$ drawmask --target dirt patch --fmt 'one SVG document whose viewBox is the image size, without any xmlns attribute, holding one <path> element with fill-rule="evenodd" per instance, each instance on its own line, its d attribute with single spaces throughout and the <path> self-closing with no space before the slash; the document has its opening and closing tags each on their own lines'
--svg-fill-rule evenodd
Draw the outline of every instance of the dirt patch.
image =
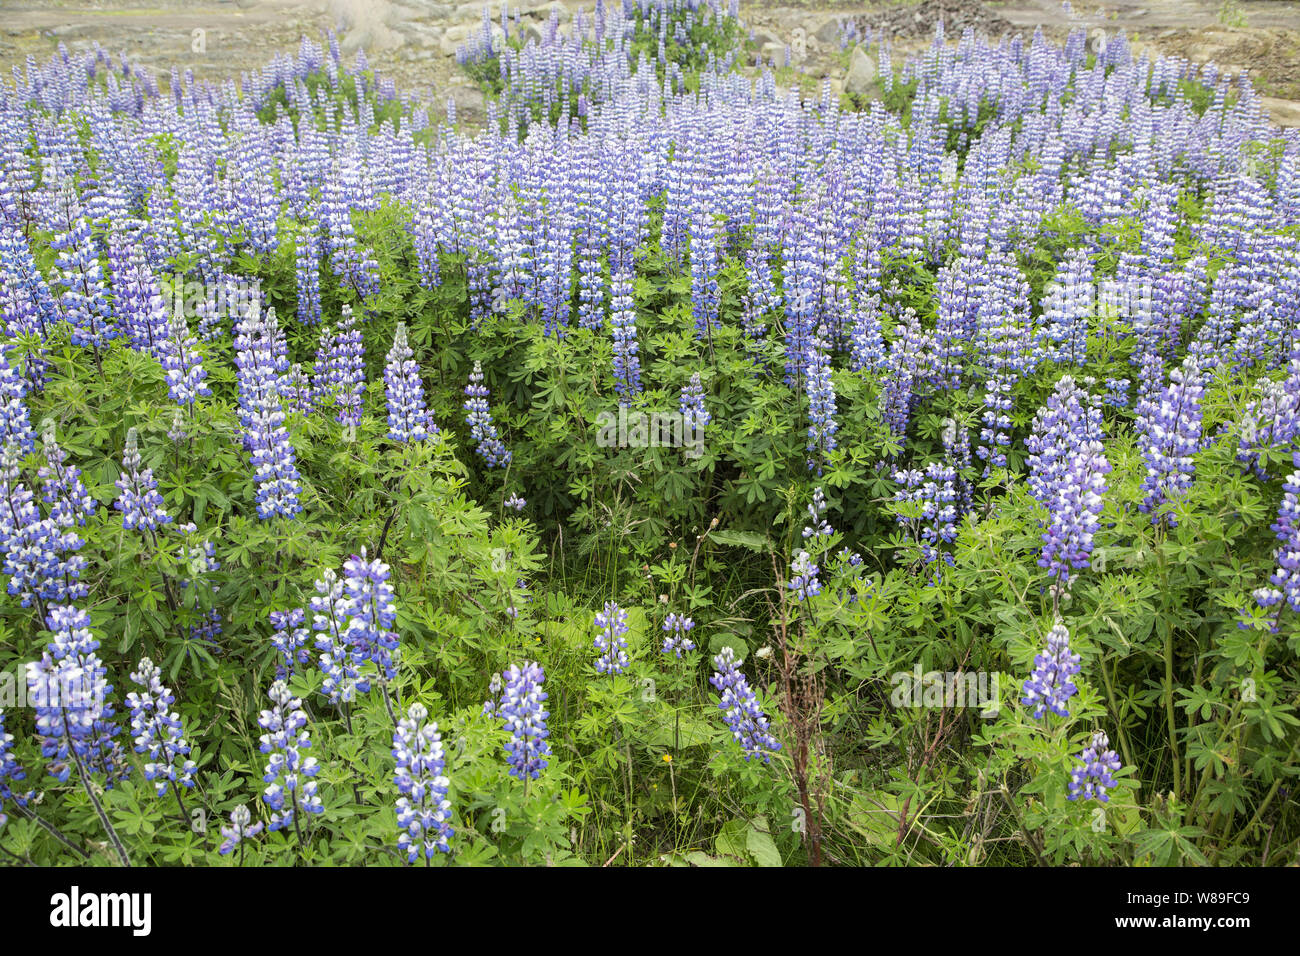
<svg viewBox="0 0 1300 956">
<path fill-rule="evenodd" d="M 916 3 L 902 3 L 883 7 L 854 17 L 861 27 L 870 27 L 873 36 L 883 35 L 899 38 L 930 38 L 934 36 L 936 22 L 942 20 L 946 35 L 950 38 L 959 37 L 963 31 L 969 28 L 992 37 L 1019 32 L 1019 28 L 1003 17 L 991 5 L 968 2 L 970 0 L 921 0 Z"/>
</svg>

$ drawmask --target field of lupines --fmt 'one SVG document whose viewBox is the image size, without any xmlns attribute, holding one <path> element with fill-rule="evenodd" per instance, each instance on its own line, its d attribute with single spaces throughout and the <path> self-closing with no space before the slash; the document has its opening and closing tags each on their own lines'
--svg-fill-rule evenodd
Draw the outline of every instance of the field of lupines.
<svg viewBox="0 0 1300 956">
<path fill-rule="evenodd" d="M 689 0 L 615 0 L 527 38 L 507 11 L 492 11 L 458 58 L 490 95 L 485 130 L 462 130 L 451 109 L 404 95 L 330 38 L 222 86 L 153 77 L 106 51 L 27 64 L 0 92 L 0 555 L 0 856 L 8 865 L 439 865 L 1290 864 L 1300 850 L 1300 617 L 1300 137 L 1270 126 L 1247 79 L 1175 59 L 1132 56 L 1123 37 L 936 38 L 923 55 L 890 57 L 889 40 L 844 26 L 880 65 L 880 99 L 802 93 L 789 65 L 757 63 L 738 10 Z"/>
</svg>

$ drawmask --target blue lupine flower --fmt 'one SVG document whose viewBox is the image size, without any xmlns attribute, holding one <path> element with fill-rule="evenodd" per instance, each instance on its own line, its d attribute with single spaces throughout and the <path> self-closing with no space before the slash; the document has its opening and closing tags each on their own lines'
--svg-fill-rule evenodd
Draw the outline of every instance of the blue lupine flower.
<svg viewBox="0 0 1300 956">
<path fill-rule="evenodd" d="M 104 773 L 108 786 L 129 772 L 116 739 L 122 729 L 113 721 L 114 711 L 110 698 L 113 688 L 106 680 L 107 669 L 97 655 L 99 643 L 91 631 L 89 614 L 74 605 L 55 605 L 48 610 L 46 625 L 53 635 L 40 660 L 27 664 L 28 699 L 36 711 L 36 730 L 41 739 L 42 754 L 48 761 L 47 772 L 61 782 L 66 782 L 78 758 L 88 773 Z"/>
<path fill-rule="evenodd" d="M 715 673 L 709 681 L 722 695 L 717 707 L 724 712 L 724 718 L 736 741 L 742 748 L 746 761 L 758 756 L 765 763 L 770 762 L 770 753 L 780 749 L 781 745 L 770 733 L 768 719 L 763 713 L 755 694 L 739 669 L 732 648 L 726 645 L 714 659 Z"/>
<path fill-rule="evenodd" d="M 1028 481 L 1030 492 L 1049 513 L 1042 533 L 1043 551 L 1037 563 L 1066 586 L 1077 570 L 1089 567 L 1095 533 L 1100 525 L 1099 518 L 1107 485 L 1105 476 L 1112 470 L 1101 446 L 1102 429 L 1099 402 L 1089 398 L 1070 376 L 1061 377 L 1047 403 L 1035 416 L 1032 434 L 1028 442 L 1030 475 Z"/>
<path fill-rule="evenodd" d="M 614 602 L 606 602 L 603 612 L 597 612 L 594 621 L 597 632 L 593 645 L 600 653 L 595 665 L 598 673 L 618 674 L 623 672 L 629 663 L 626 651 L 627 643 L 623 636 L 628 632 L 627 612 Z"/>
<path fill-rule="evenodd" d="M 811 597 L 821 594 L 821 585 L 818 578 L 819 568 L 812 560 L 808 552 L 804 550 L 800 550 L 791 565 L 792 577 L 786 586 L 795 591 L 797 599 L 801 602 Z"/>
<path fill-rule="evenodd" d="M 504 502 L 504 507 L 512 509 L 516 511 L 522 511 L 526 504 L 526 500 L 514 493 L 512 493 Z"/>
<path fill-rule="evenodd" d="M 510 775 L 520 780 L 537 779 L 548 764 L 546 758 L 551 754 L 546 723 L 549 713 L 542 705 L 548 696 L 542 688 L 544 672 L 540 664 L 526 661 L 523 666 L 513 665 L 500 675 L 503 686 L 499 702 L 493 709 L 511 735 L 504 747 Z"/>
<path fill-rule="evenodd" d="M 1283 482 L 1283 498 L 1279 506 L 1277 520 L 1270 526 L 1281 545 L 1274 553 L 1276 569 L 1270 578 L 1271 588 L 1260 588 L 1253 593 L 1260 607 L 1271 607 L 1280 603 L 1284 598 L 1292 610 L 1300 610 L 1300 451 L 1292 453 L 1295 470 Z"/>
<path fill-rule="evenodd" d="M 156 491 L 157 483 L 150 468 L 144 466 L 139 450 L 136 428 L 129 428 L 127 435 L 121 473 L 115 483 L 120 492 L 113 506 L 122 513 L 124 529 L 154 532 L 163 525 L 172 521 L 164 506 L 163 497 Z"/>
<path fill-rule="evenodd" d="M 475 361 L 465 392 L 469 399 L 462 405 L 468 414 L 466 421 L 471 430 L 471 439 L 476 445 L 478 454 L 486 461 L 489 467 L 503 467 L 511 462 L 511 453 L 500 440 L 488 406 L 489 391 L 485 384 L 480 361 Z"/>
<path fill-rule="evenodd" d="M 821 325 L 808 343 L 806 368 L 809 405 L 808 449 L 812 456 L 808 467 L 820 474 L 830 452 L 839 446 L 835 435 L 839 427 L 835 421 L 836 407 L 836 396 L 832 380 L 826 327 Z"/>
<path fill-rule="evenodd" d="M 260 736 L 260 752 L 269 756 L 263 779 L 268 785 L 263 794 L 263 800 L 272 811 L 269 829 L 274 831 L 295 825 L 296 813 L 321 814 L 325 809 L 317 793 L 318 783 L 313 779 L 319 772 L 318 761 L 302 752 L 311 748 L 310 733 L 306 730 L 307 718 L 300 699 L 293 697 L 285 682 L 277 680 L 270 687 L 268 693 L 273 708 L 261 711 L 257 724 L 268 732 Z"/>
<path fill-rule="evenodd" d="M 246 804 L 242 804 L 233 809 L 229 815 L 230 825 L 221 827 L 221 835 L 225 838 L 218 851 L 220 855 L 228 855 L 244 840 L 254 837 L 261 833 L 264 828 L 263 822 L 251 823 L 251 812 Z"/>
<path fill-rule="evenodd" d="M 393 345 L 388 354 L 385 370 L 385 390 L 388 409 L 389 437 L 398 442 L 421 441 L 438 431 L 436 425 L 431 426 L 425 404 L 424 390 L 418 363 L 413 360 L 414 353 L 409 345 L 405 323 L 399 323 L 395 333 Z"/>
<path fill-rule="evenodd" d="M 360 330 L 356 326 L 356 319 L 350 307 L 345 304 L 342 308 L 342 316 L 335 330 L 327 328 L 322 331 L 319 348 L 317 352 L 313 381 L 315 399 L 322 404 L 334 404 L 338 409 L 336 420 L 346 428 L 360 426 L 364 391 L 366 387 L 364 368 L 364 347 Z"/>
<path fill-rule="evenodd" d="M 344 593 L 348 600 L 344 613 L 347 620 L 346 638 L 351 645 L 363 651 L 366 659 L 374 662 L 386 681 L 396 680 L 398 656 L 398 639 L 393 629 L 396 618 L 393 587 L 388 583 L 390 567 L 379 559 L 369 560 L 364 547 L 360 556 L 354 555 L 344 564 Z"/>
<path fill-rule="evenodd" d="M 365 693 L 370 689 L 369 679 L 360 677 L 360 669 L 367 659 L 365 649 L 354 645 L 348 639 L 348 612 L 349 601 L 344 592 L 344 583 L 332 569 L 326 569 L 315 583 L 316 594 L 310 598 L 309 605 L 313 613 L 313 624 L 316 648 L 319 652 L 319 666 L 325 677 L 321 690 L 335 707 L 341 707 L 352 702 L 358 692 Z"/>
<path fill-rule="evenodd" d="M 1059 622 L 1049 631 L 1046 651 L 1035 656 L 1033 673 L 1024 682 L 1022 703 L 1033 708 L 1033 717 L 1041 720 L 1047 710 L 1063 718 L 1070 715 L 1064 704 L 1077 692 L 1077 686 L 1069 679 L 1080 672 L 1080 656 L 1070 651 L 1068 630 Z"/>
<path fill-rule="evenodd" d="M 141 661 L 137 670 L 130 675 L 133 682 L 145 689 L 143 693 L 131 692 L 126 696 L 130 709 L 130 725 L 136 753 L 148 753 L 148 761 L 144 766 L 145 780 L 154 781 L 158 797 L 165 796 L 170 784 L 190 788 L 194 786 L 195 762 L 187 757 L 192 750 L 184 738 L 180 716 L 170 709 L 176 698 L 161 682 L 161 670 L 146 656 Z"/>
<path fill-rule="evenodd" d="M 310 659 L 310 653 L 306 646 L 309 635 L 308 629 L 302 625 L 306 615 L 302 608 L 295 608 L 288 611 L 273 611 L 269 613 L 269 619 L 273 627 L 272 644 L 280 654 L 276 662 L 277 679 L 286 681 L 297 672 L 298 665 L 306 664 Z"/>
<path fill-rule="evenodd" d="M 1098 731 L 1091 738 L 1088 746 L 1078 757 L 1083 766 L 1072 769 L 1067 799 L 1076 800 L 1081 796 L 1085 799 L 1095 799 L 1103 803 L 1110 801 L 1106 791 L 1117 783 L 1111 773 L 1120 770 L 1122 763 L 1116 752 L 1109 749 L 1109 741 L 1106 733 Z"/>
<path fill-rule="evenodd" d="M 1203 385 L 1194 357 L 1189 355 L 1182 367 L 1171 371 L 1169 384 L 1156 400 L 1139 405 L 1137 425 L 1139 447 L 1147 466 L 1147 474 L 1141 487 L 1145 497 L 1139 506 L 1142 512 L 1151 514 L 1153 524 L 1164 521 L 1173 526 L 1177 520 L 1161 506 L 1176 501 L 1185 496 L 1192 482 L 1195 465 L 1192 456 L 1198 450 L 1201 438 Z"/>
<path fill-rule="evenodd" d="M 210 395 L 212 390 L 204 383 L 206 374 L 197 350 L 197 343 L 188 326 L 179 302 L 167 326 L 167 333 L 160 343 L 158 350 L 161 363 L 164 369 L 170 397 L 180 406 L 190 409 L 198 398 Z"/>
<path fill-rule="evenodd" d="M 813 499 L 807 509 L 812 524 L 803 527 L 802 535 L 805 540 L 816 537 L 831 536 L 833 529 L 823 516 L 827 506 L 822 488 L 819 486 L 814 489 Z"/>
<path fill-rule="evenodd" d="M 255 305 L 237 323 L 234 345 L 241 424 L 245 427 L 244 444 L 250 454 L 254 475 L 258 516 L 263 520 L 279 517 L 292 518 L 300 512 L 301 477 L 296 467 L 296 454 L 285 425 L 285 413 L 280 392 L 280 377 L 289 365 L 283 351 L 282 337 L 273 309 L 261 309 Z"/>
<path fill-rule="evenodd" d="M 0 828 L 8 821 L 4 809 L 6 801 L 10 801 L 20 807 L 25 807 L 33 792 L 15 792 L 12 788 L 13 784 L 26 779 L 26 774 L 13 752 L 14 736 L 5 731 L 4 711 L 0 710 Z"/>
<path fill-rule="evenodd" d="M 50 518 L 42 518 L 33 493 L 19 479 L 19 451 L 11 441 L 0 448 L 0 571 L 9 577 L 8 592 L 19 597 L 23 607 L 30 607 L 34 600 L 65 604 L 86 596 L 87 588 L 80 576 L 87 560 L 77 553 L 84 543 L 67 520 L 68 516 L 56 506 Z"/>
<path fill-rule="evenodd" d="M 703 389 L 699 372 L 694 372 L 687 385 L 681 388 L 679 402 L 679 410 L 683 420 L 683 429 L 695 432 L 706 427 L 711 420 L 711 414 L 707 411 Z"/>
<path fill-rule="evenodd" d="M 318 324 L 322 317 L 320 278 L 320 264 L 321 244 L 318 236 L 312 230 L 304 230 L 298 237 L 296 252 L 296 286 L 297 316 L 302 325 L 312 326 Z"/>
<path fill-rule="evenodd" d="M 442 741 L 436 723 L 427 721 L 428 711 L 422 704 L 412 703 L 408 709 L 407 717 L 399 721 L 392 738 L 392 753 L 397 763 L 395 781 L 400 796 L 396 802 L 397 820 L 402 832 L 398 840 L 398 849 L 406 852 L 408 861 L 414 863 L 422 854 L 427 861 L 437 852 L 449 853 L 449 840 L 454 832 L 450 824 L 450 803 L 447 797 L 450 782 L 445 773 L 445 761 Z"/>
<path fill-rule="evenodd" d="M 18 369 L 10 365 L 8 361 L 11 349 L 7 347 L 0 347 L 0 445 L 12 441 L 18 448 L 22 456 L 34 450 L 35 436 L 26 402 L 27 382 Z"/>
<path fill-rule="evenodd" d="M 908 529 L 920 550 L 923 561 L 928 565 L 940 560 L 952 566 L 954 560 L 950 552 L 943 550 L 944 544 L 951 544 L 957 537 L 957 475 L 953 466 L 945 462 L 930 462 L 923 473 L 919 470 L 895 469 L 893 478 L 903 486 L 894 494 L 893 501 L 898 503 L 915 502 L 921 505 L 920 516 L 915 518 L 899 514 L 896 519 L 898 524 Z"/>
<path fill-rule="evenodd" d="M 679 615 L 674 612 L 670 612 L 665 619 L 662 628 L 667 635 L 660 651 L 665 654 L 672 653 L 679 659 L 687 652 L 694 650 L 696 645 L 688 636 L 689 631 L 694 627 L 694 622 L 689 616 Z"/>
<path fill-rule="evenodd" d="M 66 463 L 66 454 L 56 441 L 53 427 L 51 423 L 44 431 L 43 442 L 46 463 L 38 469 L 38 476 L 42 482 L 43 499 L 50 507 L 50 516 L 61 527 L 84 526 L 87 519 L 95 514 L 98 504 L 88 491 L 81 478 L 81 470 Z"/>
</svg>

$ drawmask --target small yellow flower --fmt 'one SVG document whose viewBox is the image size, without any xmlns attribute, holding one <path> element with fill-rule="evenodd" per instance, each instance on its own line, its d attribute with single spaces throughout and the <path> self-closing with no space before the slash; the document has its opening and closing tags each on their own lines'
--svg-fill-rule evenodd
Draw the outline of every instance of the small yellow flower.
<svg viewBox="0 0 1300 956">
<path fill-rule="evenodd" d="M 664 762 L 670 764 L 673 762 L 673 758 L 671 754 L 665 753 L 662 758 Z"/>
</svg>

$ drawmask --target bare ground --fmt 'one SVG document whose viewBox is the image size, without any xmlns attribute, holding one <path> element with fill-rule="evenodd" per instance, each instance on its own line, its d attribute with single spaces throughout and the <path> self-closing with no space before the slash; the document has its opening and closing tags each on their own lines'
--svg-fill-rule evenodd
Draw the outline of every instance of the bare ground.
<svg viewBox="0 0 1300 956">
<path fill-rule="evenodd" d="M 172 68 L 193 70 L 199 78 L 218 80 L 263 66 L 275 52 L 294 49 L 303 34 L 319 39 L 329 28 L 337 29 L 346 53 L 365 48 L 370 64 L 398 81 L 399 87 L 457 101 L 459 114 L 470 119 L 481 112 L 482 98 L 455 65 L 454 50 L 479 23 L 483 4 L 408 0 L 156 0 L 144 4 L 129 0 L 19 0 L 0 11 L 0 70 L 22 65 L 29 54 L 43 62 L 63 43 L 74 52 L 99 43 L 112 52 L 122 51 L 165 78 Z M 1247 70 L 1277 123 L 1300 127 L 1300 2 L 1261 0 L 1115 0 L 1104 5 L 1077 1 L 1069 17 L 1056 0 L 1009 0 L 979 3 L 974 0 L 882 0 L 868 5 L 837 0 L 742 2 L 741 14 L 756 33 L 759 49 L 780 49 L 800 38 L 796 46 L 808 52 L 796 66 L 810 78 L 843 76 L 846 61 L 833 26 L 835 19 L 851 16 L 890 36 L 897 50 L 915 49 L 930 41 L 935 18 L 942 17 L 950 37 L 968 26 L 991 35 L 1030 34 L 1036 27 L 1057 38 L 1079 23 L 1092 29 L 1125 30 L 1136 48 L 1183 55 L 1197 62 L 1214 61 L 1227 71 Z M 594 0 L 514 0 L 532 24 L 541 24 L 557 6 L 565 20 L 578 6 L 590 6 Z"/>
</svg>

